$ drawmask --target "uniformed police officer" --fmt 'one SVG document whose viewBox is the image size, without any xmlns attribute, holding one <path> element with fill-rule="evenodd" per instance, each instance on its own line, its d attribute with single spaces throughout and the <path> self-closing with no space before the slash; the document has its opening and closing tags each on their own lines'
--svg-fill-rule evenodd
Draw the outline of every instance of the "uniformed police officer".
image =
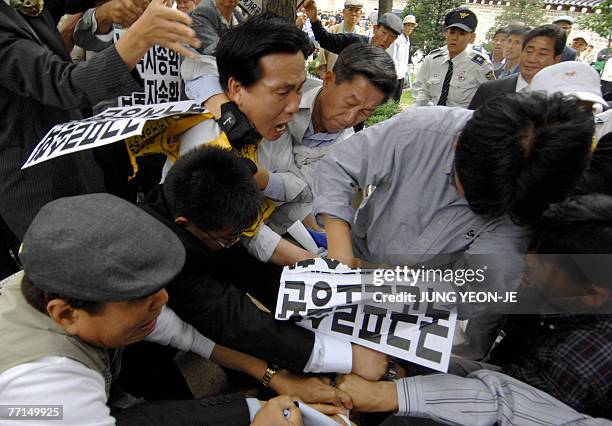
<svg viewBox="0 0 612 426">
<path fill-rule="evenodd" d="M 492 64 L 487 56 L 473 49 L 469 43 L 477 25 L 477 17 L 470 9 L 458 8 L 448 13 L 445 18 L 445 30 L 446 46 L 432 51 L 424 60 L 414 85 L 416 93 L 415 105 L 438 105 L 467 108 L 478 87 L 482 82 L 495 79 Z"/>
</svg>

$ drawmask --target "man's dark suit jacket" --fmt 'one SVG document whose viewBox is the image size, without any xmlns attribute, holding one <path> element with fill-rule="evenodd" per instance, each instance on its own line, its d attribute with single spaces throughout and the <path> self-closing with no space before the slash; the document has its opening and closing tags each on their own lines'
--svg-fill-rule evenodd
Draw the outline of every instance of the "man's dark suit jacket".
<svg viewBox="0 0 612 426">
<path fill-rule="evenodd" d="M 55 0 L 47 0 L 41 16 L 31 17 L 23 15 L 7 5 L 4 1 L 0 1 L 0 108 L 2 114 L 0 125 L 0 215 L 17 238 L 21 239 L 32 219 L 43 205 L 57 198 L 105 190 L 101 171 L 95 163 L 91 151 L 84 151 L 54 159 L 22 171 L 21 167 L 37 144 L 54 125 L 81 118 L 80 109 L 89 107 L 101 101 L 141 89 L 141 85 L 130 73 L 113 46 L 84 63 L 73 64 L 58 32 L 54 18 L 64 11 L 64 1 L 58 9 Z"/>
<path fill-rule="evenodd" d="M 516 86 L 519 74 L 517 74 L 498 80 L 489 81 L 481 84 L 478 88 L 468 108 L 469 109 L 474 110 L 483 105 L 490 98 L 501 95 L 516 92 Z"/>
<path fill-rule="evenodd" d="M 160 185 L 148 195 L 143 206 L 144 210 L 173 230 L 184 245 L 186 252 L 186 260 L 182 271 L 166 288 L 169 295 L 169 305 L 181 319 L 190 324 L 203 334 L 219 344 L 253 355 L 298 373 L 303 371 L 314 346 L 314 333 L 295 325 L 288 321 L 278 321 L 270 314 L 259 309 L 244 292 L 232 286 L 213 278 L 225 266 L 219 266 L 219 260 L 211 257 L 211 252 L 192 234 L 174 222 Z M 258 273 L 251 273 L 250 284 L 263 279 Z M 225 251 L 217 254 L 224 256 L 229 254 Z M 273 287 L 274 282 L 269 282 L 267 287 Z M 234 270 L 242 265 L 233 265 Z M 275 282 L 280 281 L 280 273 Z"/>
<path fill-rule="evenodd" d="M 575 61 L 576 59 L 576 50 L 568 46 L 565 46 L 563 50 L 561 55 L 560 62 L 571 61 Z"/>
</svg>

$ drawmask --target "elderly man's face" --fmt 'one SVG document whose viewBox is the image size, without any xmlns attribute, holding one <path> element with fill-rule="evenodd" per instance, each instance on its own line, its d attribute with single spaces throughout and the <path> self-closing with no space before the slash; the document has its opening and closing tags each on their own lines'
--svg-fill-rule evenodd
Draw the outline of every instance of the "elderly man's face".
<svg viewBox="0 0 612 426">
<path fill-rule="evenodd" d="M 356 25 L 358 22 L 361 16 L 362 10 L 363 9 L 357 6 L 350 6 L 343 9 L 343 18 L 347 25 L 352 26 Z"/>
<path fill-rule="evenodd" d="M 78 309 L 73 309 L 73 321 L 65 328 L 67 332 L 78 337 L 85 342 L 101 348 L 120 348 L 141 341 L 155 329 L 157 319 L 163 307 L 168 301 L 168 295 L 165 288 L 151 295 L 134 301 L 106 302 L 95 314 L 89 314 L 86 310 Z"/>
<path fill-rule="evenodd" d="M 358 74 L 351 80 L 336 84 L 335 73 L 329 72 L 324 79 L 324 86 L 318 97 L 313 114 L 313 119 L 317 120 L 326 132 L 335 133 L 353 126 L 369 118 L 375 110 L 384 100 L 384 94 L 366 78 Z"/>
<path fill-rule="evenodd" d="M 381 47 L 385 49 L 389 48 L 393 42 L 397 39 L 398 35 L 389 29 L 381 25 L 375 25 L 374 33 L 372 37 L 371 44 Z"/>
<path fill-rule="evenodd" d="M 521 55 L 520 64 L 521 74 L 529 83 L 535 74 L 545 67 L 558 63 L 560 59 L 560 55 L 556 56 L 554 51 L 555 45 L 554 40 L 549 37 L 539 36 L 533 38 L 526 43 Z"/>
<path fill-rule="evenodd" d="M 283 53 L 267 55 L 261 58 L 259 62 L 259 68 L 261 72 L 261 76 L 257 82 L 249 87 L 244 86 L 230 77 L 228 92 L 228 97 L 237 104 L 239 108 L 247 117 L 258 132 L 266 139 L 270 141 L 277 140 L 286 131 L 287 125 L 293 118 L 294 114 L 298 111 L 305 79 L 305 59 L 303 53 L 300 51 L 294 54 Z"/>
</svg>

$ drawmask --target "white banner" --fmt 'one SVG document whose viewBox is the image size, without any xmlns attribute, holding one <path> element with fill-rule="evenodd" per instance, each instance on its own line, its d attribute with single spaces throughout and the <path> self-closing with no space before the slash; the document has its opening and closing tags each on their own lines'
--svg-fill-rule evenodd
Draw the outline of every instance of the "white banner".
<svg viewBox="0 0 612 426">
<path fill-rule="evenodd" d="M 182 80 L 180 76 L 180 56 L 175 52 L 169 49 L 159 46 L 153 46 L 141 59 L 136 66 L 136 68 L 144 82 L 144 92 L 135 92 L 127 96 L 122 96 L 117 99 L 120 106 L 147 105 L 179 101 L 182 89 Z M 117 42 L 124 34 L 125 30 L 114 28 L 114 41 Z"/>
<path fill-rule="evenodd" d="M 298 320 L 297 324 L 316 332 L 330 335 L 350 341 L 407 361 L 446 373 L 449 364 L 453 338 L 457 317 L 455 308 L 424 300 L 423 295 L 433 289 L 420 285 L 408 285 L 396 282 L 379 285 L 372 284 L 372 270 L 353 270 L 335 261 L 327 259 L 312 259 L 284 269 L 278 296 L 275 318 L 279 320 Z"/>
<path fill-rule="evenodd" d="M 133 136 L 142 134 L 144 124 L 148 121 L 175 115 L 192 114 L 198 114 L 204 112 L 203 107 L 192 101 L 179 102 L 140 106 L 110 108 L 93 117 L 61 124 L 54 126 L 36 146 L 28 159 L 22 167 L 23 169 L 57 157 L 75 152 L 109 144 Z"/>
</svg>

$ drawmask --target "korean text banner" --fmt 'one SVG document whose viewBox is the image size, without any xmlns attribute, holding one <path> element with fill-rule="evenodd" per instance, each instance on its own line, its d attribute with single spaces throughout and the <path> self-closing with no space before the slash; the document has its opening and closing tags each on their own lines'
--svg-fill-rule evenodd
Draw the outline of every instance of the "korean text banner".
<svg viewBox="0 0 612 426">
<path fill-rule="evenodd" d="M 189 101 L 180 102 L 138 106 L 110 108 L 93 117 L 56 125 L 51 129 L 37 145 L 22 167 L 24 169 L 57 157 L 75 152 L 105 145 L 125 139 L 129 137 L 142 134 L 145 123 L 150 120 L 155 120 L 166 117 L 188 114 L 199 114 L 205 111 L 199 104 Z"/>
<path fill-rule="evenodd" d="M 279 320 L 294 320 L 299 325 L 308 329 L 356 343 L 401 359 L 446 373 L 449 364 L 453 337 L 457 320 L 456 308 L 435 302 L 423 301 L 421 297 L 415 297 L 413 302 L 394 303 L 380 301 L 383 294 L 424 294 L 431 289 L 420 284 L 407 285 L 397 282 L 378 285 L 372 284 L 372 270 L 351 269 L 335 261 L 327 259 L 312 259 L 284 269 L 278 296 L 275 318 Z"/>
</svg>

